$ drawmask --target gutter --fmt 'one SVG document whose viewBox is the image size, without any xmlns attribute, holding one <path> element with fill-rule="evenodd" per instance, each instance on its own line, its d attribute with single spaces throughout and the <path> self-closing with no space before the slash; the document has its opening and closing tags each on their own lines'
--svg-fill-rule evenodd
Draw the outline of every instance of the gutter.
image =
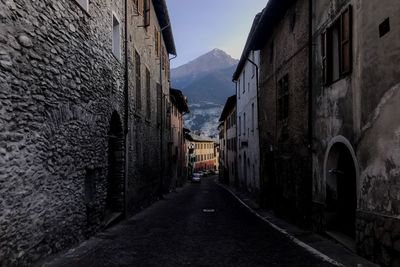
<svg viewBox="0 0 400 267">
<path fill-rule="evenodd" d="M 128 138 L 129 128 L 129 80 L 128 47 L 128 0 L 124 0 L 125 15 L 124 21 L 125 23 L 125 33 L 124 40 L 125 44 L 124 51 L 125 49 L 124 61 L 125 67 L 124 65 L 125 70 L 124 77 L 124 106 L 125 110 L 124 111 L 125 115 L 124 118 L 124 122 L 125 130 L 124 128 L 125 142 L 125 153 L 124 176 L 125 183 L 124 198 L 124 214 L 126 218 L 127 212 L 127 207 L 128 175 L 129 161 L 128 157 L 129 147 L 128 142 L 129 142 Z"/>
<path fill-rule="evenodd" d="M 249 58 L 247 56 L 247 61 L 251 63 L 256 69 L 256 89 L 257 95 L 256 99 L 257 105 L 257 118 L 256 123 L 257 121 L 258 137 L 258 153 L 259 159 L 258 157 L 258 162 L 260 185 L 261 188 L 260 189 L 261 193 L 263 191 L 262 189 L 264 186 L 263 179 L 261 179 L 261 147 L 260 149 L 261 141 L 261 136 L 259 128 L 260 113 L 259 98 L 259 66 L 253 61 Z"/>
<path fill-rule="evenodd" d="M 307 203 L 309 207 L 312 207 L 312 182 L 313 160 L 312 162 L 313 154 L 313 107 L 313 67 L 312 69 L 313 63 L 312 55 L 313 51 L 313 10 L 313 0 L 309 0 L 309 13 L 308 17 L 309 21 L 308 29 L 309 33 L 308 40 L 309 44 L 308 57 L 308 85 L 309 89 L 308 96 L 308 146 L 310 165 L 310 175 L 311 173 L 310 181 L 308 185 L 309 191 L 309 200 L 308 198 L 309 203 Z M 312 215 L 312 211 L 311 209 L 307 211 L 310 219 Z"/>
</svg>

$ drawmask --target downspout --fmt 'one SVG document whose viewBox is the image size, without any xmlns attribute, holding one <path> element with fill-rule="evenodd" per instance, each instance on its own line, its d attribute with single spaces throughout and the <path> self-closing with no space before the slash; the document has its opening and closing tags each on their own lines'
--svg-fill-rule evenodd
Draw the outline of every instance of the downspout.
<svg viewBox="0 0 400 267">
<path fill-rule="evenodd" d="M 127 199 L 128 183 L 128 171 L 129 167 L 128 165 L 129 143 L 128 145 L 129 140 L 128 136 L 129 130 L 129 80 L 128 47 L 128 0 L 124 0 L 125 15 L 125 34 L 124 38 L 125 44 L 124 51 L 125 49 L 124 60 L 125 65 L 124 82 L 124 105 L 125 111 L 124 122 L 125 130 L 124 128 L 125 140 L 125 155 L 124 174 L 124 178 L 125 182 L 124 187 L 124 216 L 127 216 L 127 205 L 128 197 Z"/>
<path fill-rule="evenodd" d="M 158 197 L 163 200 L 163 196 L 164 168 L 164 150 L 163 148 L 164 144 L 163 140 L 164 130 L 164 95 L 163 90 L 162 71 L 163 57 L 160 52 L 160 64 L 159 69 L 160 73 L 160 88 L 161 92 L 159 92 L 160 94 L 160 116 L 160 156 L 161 166 L 160 179 L 160 183 L 158 193 Z"/>
<path fill-rule="evenodd" d="M 259 66 L 253 61 L 249 58 L 247 58 L 247 62 L 248 60 L 256 69 L 256 89 L 257 97 L 256 95 L 257 109 L 257 119 L 258 139 L 258 152 L 259 156 L 258 161 L 259 177 L 261 190 L 261 192 L 264 187 L 264 183 L 262 178 L 261 180 L 261 147 L 260 149 L 261 141 L 261 137 L 259 127 L 260 114 L 259 99 Z"/>
<path fill-rule="evenodd" d="M 307 211 L 310 219 L 312 216 L 312 191 L 313 159 L 313 126 L 314 128 L 313 121 L 313 85 L 312 87 L 313 81 L 313 58 L 312 60 L 313 46 L 313 0 L 309 0 L 308 28 L 309 34 L 309 38 L 308 43 L 309 41 L 308 60 L 308 85 L 309 89 L 308 96 L 308 146 L 310 166 L 309 167 L 310 174 L 308 186 L 309 198 L 309 203 L 310 210 Z"/>
</svg>

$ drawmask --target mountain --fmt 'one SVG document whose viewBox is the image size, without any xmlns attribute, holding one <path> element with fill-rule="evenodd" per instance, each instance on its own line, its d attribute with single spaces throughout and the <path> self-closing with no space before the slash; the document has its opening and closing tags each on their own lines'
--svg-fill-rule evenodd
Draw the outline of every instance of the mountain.
<svg viewBox="0 0 400 267">
<path fill-rule="evenodd" d="M 236 68 L 238 61 L 220 49 L 215 49 L 178 68 L 172 69 L 171 78 L 173 88 L 180 89 L 188 97 L 191 113 L 187 115 L 185 122 L 187 127 L 194 131 L 200 131 L 205 135 L 215 137 L 217 134 L 218 120 L 224 104 L 227 98 L 235 93 L 235 86 L 232 80 L 232 75 Z"/>
</svg>

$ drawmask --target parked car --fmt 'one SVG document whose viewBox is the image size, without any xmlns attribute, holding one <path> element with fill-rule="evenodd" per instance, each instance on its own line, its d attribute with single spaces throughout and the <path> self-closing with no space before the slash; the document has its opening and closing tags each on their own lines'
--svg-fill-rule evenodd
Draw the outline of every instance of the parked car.
<svg viewBox="0 0 400 267">
<path fill-rule="evenodd" d="M 201 179 L 202 175 L 201 173 L 193 173 L 192 180 L 193 183 L 201 183 Z"/>
</svg>

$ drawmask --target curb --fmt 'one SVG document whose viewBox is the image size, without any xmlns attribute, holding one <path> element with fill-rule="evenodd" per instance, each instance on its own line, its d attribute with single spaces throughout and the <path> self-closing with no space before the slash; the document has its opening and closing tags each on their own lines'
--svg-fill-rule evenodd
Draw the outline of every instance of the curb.
<svg viewBox="0 0 400 267">
<path fill-rule="evenodd" d="M 308 251 L 308 252 L 324 261 L 336 266 L 344 267 L 346 266 L 338 262 L 326 255 L 314 248 L 295 237 L 289 233 L 285 230 L 276 225 L 261 215 L 256 211 L 254 210 L 243 201 L 229 188 L 219 183 L 217 183 L 218 185 L 227 191 L 235 198 L 247 209 L 254 215 L 268 224 L 273 228 L 281 233 L 290 239 L 292 242 Z"/>
</svg>

